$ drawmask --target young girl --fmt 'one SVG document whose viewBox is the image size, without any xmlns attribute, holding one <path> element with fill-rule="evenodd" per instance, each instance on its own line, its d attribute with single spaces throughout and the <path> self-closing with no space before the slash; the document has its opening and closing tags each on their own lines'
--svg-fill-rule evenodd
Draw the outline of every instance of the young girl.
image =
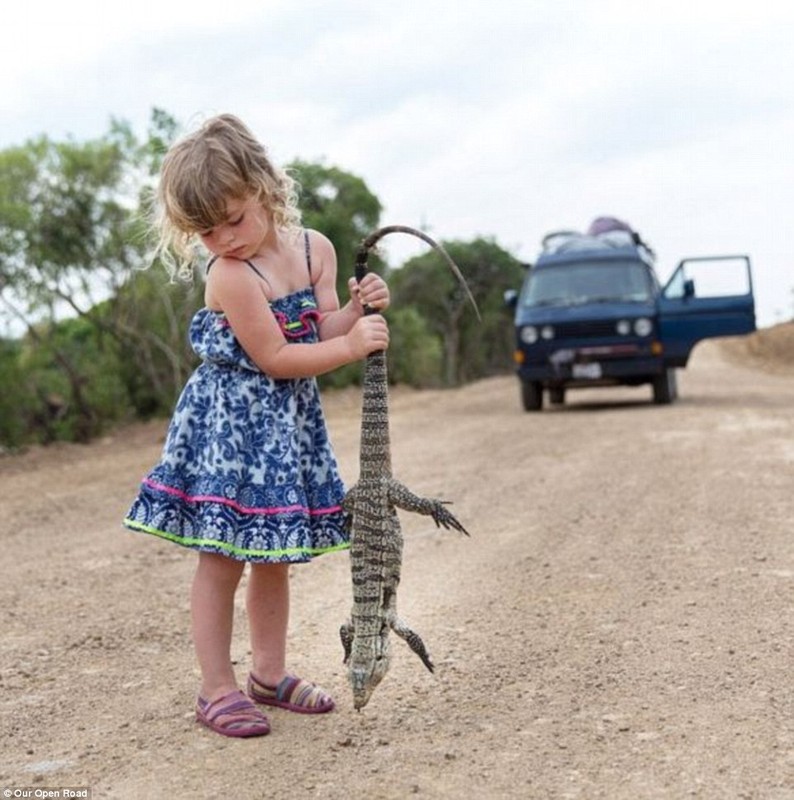
<svg viewBox="0 0 794 800">
<path fill-rule="evenodd" d="M 288 565 L 349 546 L 341 505 L 344 489 L 329 441 L 314 377 L 388 346 L 388 329 L 380 314 L 363 316 L 363 305 L 385 310 L 390 300 L 387 285 L 372 273 L 359 284 L 350 280 L 351 300 L 341 309 L 336 292 L 336 258 L 332 244 L 318 232 L 300 230 L 292 180 L 271 163 L 264 148 L 235 116 L 221 114 L 173 146 L 164 159 L 159 189 L 161 253 L 175 255 L 183 273 L 191 268 L 196 236 L 212 255 L 206 271 L 205 305 L 192 320 L 189 339 L 202 362 L 183 390 L 169 428 L 161 461 L 145 478 L 124 525 L 199 551 L 191 598 L 192 635 L 202 676 L 196 718 L 215 732 L 238 738 L 268 734 L 269 722 L 257 705 L 275 706 L 302 713 L 324 713 L 334 708 L 333 700 L 317 686 L 287 673 L 285 659 L 289 604 Z M 251 564 L 247 593 L 252 663 L 246 694 L 239 690 L 230 657 L 235 592 L 246 562 Z"/>
</svg>

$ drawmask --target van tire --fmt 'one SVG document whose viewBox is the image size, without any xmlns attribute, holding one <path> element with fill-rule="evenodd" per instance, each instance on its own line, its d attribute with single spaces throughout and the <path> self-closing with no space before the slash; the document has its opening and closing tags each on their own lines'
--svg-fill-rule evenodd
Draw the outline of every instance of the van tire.
<svg viewBox="0 0 794 800">
<path fill-rule="evenodd" d="M 677 398 L 677 383 L 675 370 L 672 368 L 666 368 L 662 373 L 654 377 L 652 382 L 653 390 L 653 400 L 656 405 L 665 405 L 670 404 Z"/>
<path fill-rule="evenodd" d="M 521 381 L 521 395 L 523 407 L 525 411 L 541 411 L 543 403 L 543 391 L 541 382 L 529 381 Z"/>
</svg>

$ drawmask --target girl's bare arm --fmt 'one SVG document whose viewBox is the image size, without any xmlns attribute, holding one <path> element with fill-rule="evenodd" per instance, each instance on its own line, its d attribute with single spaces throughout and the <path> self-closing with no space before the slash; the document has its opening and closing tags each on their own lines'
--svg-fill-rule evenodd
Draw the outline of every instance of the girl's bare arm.
<svg viewBox="0 0 794 800">
<path fill-rule="evenodd" d="M 226 316 L 236 336 L 246 353 L 263 372 L 275 378 L 295 378 L 316 376 L 362 358 L 376 350 L 388 347 L 388 331 L 385 321 L 379 314 L 357 318 L 342 335 L 336 335 L 317 343 L 288 343 L 283 334 L 270 308 L 260 280 L 239 260 L 221 258 L 216 261 L 209 279 L 212 283 L 212 296 Z"/>
</svg>

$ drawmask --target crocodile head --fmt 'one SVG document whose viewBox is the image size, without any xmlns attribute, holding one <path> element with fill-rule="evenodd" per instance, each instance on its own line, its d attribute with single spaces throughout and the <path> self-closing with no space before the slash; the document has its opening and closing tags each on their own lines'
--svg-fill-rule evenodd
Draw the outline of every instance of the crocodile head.
<svg viewBox="0 0 794 800">
<path fill-rule="evenodd" d="M 379 638 L 373 654 L 371 647 L 369 653 L 360 652 L 356 654 L 356 647 L 354 646 L 348 672 L 349 681 L 352 689 L 354 709 L 360 710 L 367 704 L 373 692 L 389 670 L 391 657 L 388 637 Z"/>
</svg>

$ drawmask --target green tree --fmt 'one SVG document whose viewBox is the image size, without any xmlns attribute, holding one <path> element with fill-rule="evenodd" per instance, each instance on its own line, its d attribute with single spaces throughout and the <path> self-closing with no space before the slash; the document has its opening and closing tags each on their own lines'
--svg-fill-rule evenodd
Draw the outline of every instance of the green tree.
<svg viewBox="0 0 794 800">
<path fill-rule="evenodd" d="M 72 419 L 71 436 L 84 441 L 101 429 L 101 417 L 89 398 L 87 364 L 59 333 L 61 326 L 56 322 L 69 314 L 85 321 L 92 336 L 113 341 L 116 357 L 137 359 L 150 335 L 137 332 L 138 327 L 126 325 L 122 316 L 108 313 L 119 307 L 103 305 L 101 301 L 117 294 L 145 262 L 147 245 L 142 209 L 150 197 L 152 183 L 167 140 L 172 136 L 176 125 L 166 113 L 154 110 L 148 140 L 139 142 L 126 123 L 112 120 L 108 134 L 86 142 L 66 141 L 56 142 L 44 136 L 0 152 L 0 314 L 24 330 L 27 343 L 39 350 L 39 360 L 30 363 L 48 363 L 61 377 L 66 416 Z M 38 400 L 31 417 L 40 419 L 46 416 L 45 389 L 38 385 L 32 395 Z M 112 349 L 104 340 L 100 345 L 101 353 L 110 353 Z"/>
<path fill-rule="evenodd" d="M 389 379 L 391 383 L 406 384 L 417 388 L 440 387 L 443 363 L 443 353 L 441 341 L 429 328 L 428 323 L 413 306 L 391 308 L 387 313 L 390 332 L 390 344 L 387 354 Z"/>
<path fill-rule="evenodd" d="M 392 301 L 397 308 L 413 306 L 426 322 L 429 331 L 439 339 L 443 348 L 443 383 L 450 386 L 505 371 L 511 365 L 512 329 L 503 302 L 504 291 L 519 284 L 523 274 L 521 263 L 491 239 L 477 238 L 469 242 L 455 241 L 442 243 L 463 274 L 479 308 L 482 319 L 478 320 L 465 291 L 444 260 L 436 253 L 431 251 L 411 259 L 391 274 Z"/>
<path fill-rule="evenodd" d="M 119 204 L 109 191 L 121 180 L 121 157 L 115 141 L 93 142 L 84 144 L 51 142 L 45 136 L 24 146 L 0 154 L 0 211 L 4 223 L 0 228 L 0 281 L 2 305 L 7 313 L 26 326 L 28 337 L 42 347 L 50 347 L 55 362 L 68 382 L 71 402 L 80 421 L 76 431 L 77 439 L 88 439 L 96 430 L 96 418 L 84 392 L 85 379 L 70 354 L 56 345 L 50 336 L 53 326 L 40 323 L 53 320 L 68 307 L 80 310 L 82 302 L 89 308 L 95 287 L 93 267 L 105 263 L 117 255 L 122 215 Z"/>
</svg>

